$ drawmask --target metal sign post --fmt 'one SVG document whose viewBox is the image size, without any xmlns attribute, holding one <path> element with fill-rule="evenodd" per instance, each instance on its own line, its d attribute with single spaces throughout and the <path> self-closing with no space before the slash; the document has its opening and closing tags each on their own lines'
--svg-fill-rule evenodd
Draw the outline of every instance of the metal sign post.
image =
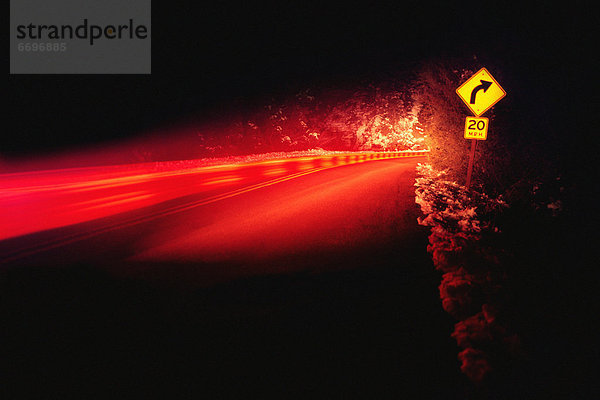
<svg viewBox="0 0 600 400">
<path fill-rule="evenodd" d="M 466 181 L 466 188 L 469 189 L 471 181 L 473 164 L 474 162 L 474 158 L 477 141 L 478 140 L 472 139 L 471 140 L 471 149 L 468 164 L 467 176 Z"/>
<path fill-rule="evenodd" d="M 488 118 L 482 117 L 466 117 L 465 122 L 464 138 L 471 140 L 471 149 L 469 158 L 467 175 L 466 186 L 467 190 L 470 187 L 475 151 L 478 140 L 486 140 L 488 130 L 489 122 Z"/>
</svg>

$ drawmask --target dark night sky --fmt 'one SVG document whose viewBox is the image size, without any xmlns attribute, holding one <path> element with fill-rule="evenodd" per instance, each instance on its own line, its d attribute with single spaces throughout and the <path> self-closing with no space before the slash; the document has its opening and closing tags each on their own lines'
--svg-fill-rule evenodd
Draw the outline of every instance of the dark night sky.
<svg viewBox="0 0 600 400">
<path fill-rule="evenodd" d="M 456 2 L 392 2 L 388 4 L 330 5 L 324 3 L 236 4 L 230 1 L 206 2 L 175 3 L 154 1 L 152 13 L 152 75 L 23 75 L 9 76 L 8 129 L 2 137 L 0 154 L 11 157 L 35 155 L 128 137 L 193 116 L 199 116 L 230 107 L 236 99 L 252 99 L 313 84 L 333 84 L 340 81 L 376 77 L 380 72 L 413 68 L 416 62 L 432 58 L 476 55 L 502 69 L 503 83 L 514 104 L 522 110 L 531 107 L 534 117 L 581 110 L 569 98 L 584 93 L 586 82 L 577 77 L 586 72 L 584 48 L 590 46 L 592 25 L 585 15 L 591 15 L 591 10 L 564 7 L 553 2 L 551 7 L 511 7 L 500 1 L 497 6 L 484 8 Z M 532 100 L 539 100 L 539 105 L 532 107 Z"/>
</svg>

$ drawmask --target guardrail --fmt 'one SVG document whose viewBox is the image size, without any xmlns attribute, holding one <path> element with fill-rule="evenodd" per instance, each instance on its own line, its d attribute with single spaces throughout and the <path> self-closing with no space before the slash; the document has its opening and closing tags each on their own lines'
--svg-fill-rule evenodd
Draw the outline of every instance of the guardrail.
<svg viewBox="0 0 600 400">
<path fill-rule="evenodd" d="M 177 168 L 157 170 L 156 163 L 148 164 L 42 171 L 0 175 L 0 240 L 89 221 L 188 196 L 195 196 L 194 204 L 207 203 L 330 168 L 372 161 L 425 156 L 429 151 L 400 151 L 396 152 L 367 152 L 309 156 L 224 165 Z"/>
</svg>

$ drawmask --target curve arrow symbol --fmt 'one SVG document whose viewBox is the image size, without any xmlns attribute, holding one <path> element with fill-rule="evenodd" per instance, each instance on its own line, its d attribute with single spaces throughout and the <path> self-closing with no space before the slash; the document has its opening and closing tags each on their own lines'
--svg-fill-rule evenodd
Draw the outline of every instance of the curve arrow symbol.
<svg viewBox="0 0 600 400">
<path fill-rule="evenodd" d="M 492 82 L 483 80 L 480 80 L 480 85 L 475 87 L 472 91 L 471 93 L 470 100 L 470 104 L 475 104 L 475 99 L 477 94 L 481 89 L 485 93 L 490 86 L 491 86 Z"/>
</svg>

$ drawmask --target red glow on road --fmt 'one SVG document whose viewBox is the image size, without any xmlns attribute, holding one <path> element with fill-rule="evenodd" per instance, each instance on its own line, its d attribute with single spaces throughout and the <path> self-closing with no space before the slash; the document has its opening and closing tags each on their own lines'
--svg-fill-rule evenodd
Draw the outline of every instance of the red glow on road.
<svg viewBox="0 0 600 400">
<path fill-rule="evenodd" d="M 173 199 L 194 195 L 202 195 L 201 203 L 212 202 L 262 187 L 328 168 L 382 159 L 422 156 L 425 151 L 405 151 L 384 153 L 353 153 L 271 160 L 249 163 L 202 167 L 171 168 L 158 171 L 155 163 L 52 170 L 0 175 L 0 240 L 89 221 L 165 202 Z"/>
</svg>

